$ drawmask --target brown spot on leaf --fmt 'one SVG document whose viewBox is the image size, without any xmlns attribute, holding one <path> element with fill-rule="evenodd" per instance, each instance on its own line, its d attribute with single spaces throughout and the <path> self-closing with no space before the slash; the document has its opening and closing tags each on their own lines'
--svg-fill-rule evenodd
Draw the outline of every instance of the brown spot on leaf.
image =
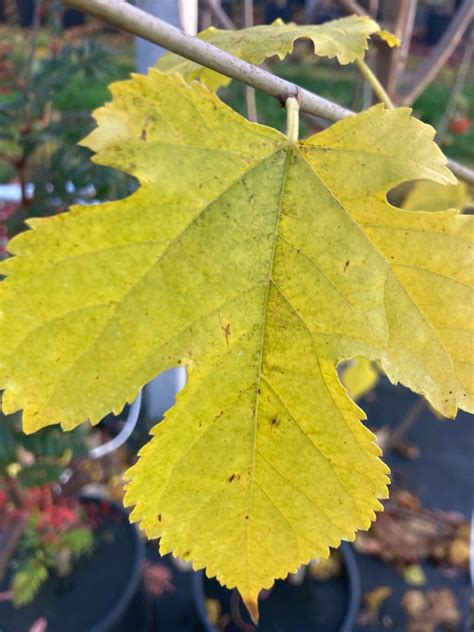
<svg viewBox="0 0 474 632">
<path fill-rule="evenodd" d="M 148 115 L 145 120 L 143 128 L 140 135 L 140 140 L 142 141 L 146 141 L 147 139 L 147 127 L 150 121 L 151 117 L 151 115 Z"/>
<path fill-rule="evenodd" d="M 226 342 L 226 345 L 229 346 L 229 340 L 231 332 L 230 325 L 231 324 L 228 324 L 222 327 L 224 334 Z"/>
</svg>

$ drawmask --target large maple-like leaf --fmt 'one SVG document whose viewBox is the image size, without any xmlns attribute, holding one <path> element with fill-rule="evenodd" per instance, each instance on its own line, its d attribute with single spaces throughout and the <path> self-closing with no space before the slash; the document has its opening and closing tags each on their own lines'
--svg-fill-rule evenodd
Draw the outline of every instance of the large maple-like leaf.
<svg viewBox="0 0 474 632">
<path fill-rule="evenodd" d="M 398 45 L 399 41 L 391 34 L 381 30 L 378 24 L 370 18 L 354 15 L 317 25 L 305 25 L 285 24 L 279 20 L 271 25 L 261 25 L 236 31 L 216 29 L 212 27 L 199 34 L 199 38 L 239 58 L 254 64 L 259 64 L 269 57 L 276 56 L 283 59 L 292 52 L 296 40 L 308 40 L 312 42 L 315 55 L 330 58 L 336 58 L 342 64 L 348 64 L 363 58 L 368 47 L 369 38 L 376 33 L 390 46 Z M 230 83 L 230 78 L 168 51 L 157 61 L 156 68 L 161 71 L 171 73 L 178 72 L 188 81 L 199 79 L 211 89 L 215 90 Z"/>
<path fill-rule="evenodd" d="M 68 214 L 29 222 L 33 228 L 12 241 L 13 256 L 0 269 L 9 278 L 1 284 L 0 385 L 6 389 L 2 405 L 7 413 L 24 407 L 24 427 L 28 432 L 57 421 L 67 429 L 89 418 L 95 424 L 107 411 L 118 410 L 161 370 L 182 364 L 188 368 L 188 384 L 131 471 L 126 500 L 150 537 L 161 536 L 161 549 L 189 559 L 228 586 L 237 586 L 255 616 L 257 592 L 310 558 L 327 555 L 328 547 L 353 538 L 356 528 L 367 528 L 386 493 L 387 476 L 372 434 L 360 423 L 364 416 L 339 382 L 336 365 L 357 355 L 378 361 L 391 380 L 423 393 L 445 415 L 454 415 L 458 406 L 473 409 L 471 355 L 466 337 L 472 328 L 472 218 L 453 212 L 430 213 L 398 210 L 386 202 L 386 191 L 405 181 L 422 177 L 446 184 L 455 182 L 433 140 L 433 129 L 410 117 L 409 109 L 386 111 L 379 105 L 295 145 L 278 131 L 246 121 L 201 85 L 156 72 L 113 86 L 114 102 L 97 112 L 99 127 L 87 140 L 101 162 L 137 176 L 142 187 L 126 200 L 74 209 Z"/>
</svg>

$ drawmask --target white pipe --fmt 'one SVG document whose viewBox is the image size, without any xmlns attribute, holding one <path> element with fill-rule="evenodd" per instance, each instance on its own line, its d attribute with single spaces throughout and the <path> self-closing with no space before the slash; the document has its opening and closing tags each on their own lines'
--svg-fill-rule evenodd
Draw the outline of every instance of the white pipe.
<svg viewBox="0 0 474 632">
<path fill-rule="evenodd" d="M 97 459 L 101 458 L 117 449 L 125 443 L 131 435 L 135 428 L 137 423 L 140 411 L 142 399 L 142 391 L 140 391 L 137 397 L 131 405 L 128 414 L 125 424 L 120 432 L 111 440 L 90 450 L 89 455 L 90 459 Z"/>
<path fill-rule="evenodd" d="M 178 0 L 179 16 L 182 30 L 189 35 L 196 35 L 198 31 L 198 0 Z"/>
</svg>

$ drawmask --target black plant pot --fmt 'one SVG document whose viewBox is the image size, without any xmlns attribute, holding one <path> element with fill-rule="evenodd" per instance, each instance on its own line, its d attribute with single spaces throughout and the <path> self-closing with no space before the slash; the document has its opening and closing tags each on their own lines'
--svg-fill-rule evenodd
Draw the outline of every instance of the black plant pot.
<svg viewBox="0 0 474 632">
<path fill-rule="evenodd" d="M 29 27 L 32 25 L 34 12 L 34 0 L 17 0 L 17 8 L 20 20 L 20 25 L 23 27 Z"/>
<path fill-rule="evenodd" d="M 260 602 L 260 621 L 257 632 L 350 632 L 354 630 L 361 600 L 360 577 L 358 567 L 351 546 L 347 543 L 342 543 L 340 550 L 344 564 L 343 571 L 340 576 L 324 582 L 312 580 L 307 576 L 301 585 L 293 585 L 286 581 L 277 581 L 268 598 Z M 231 592 L 221 587 L 214 579 L 208 579 L 202 571 L 194 574 L 194 600 L 201 624 L 206 632 L 217 632 L 217 628 L 212 624 L 207 615 L 205 604 L 205 598 L 218 599 L 224 612 L 230 612 Z M 242 618 L 249 624 L 250 619 L 242 606 L 241 611 Z M 240 629 L 229 624 L 225 631 L 236 632 Z"/>
<path fill-rule="evenodd" d="M 64 578 L 51 577 L 42 587 L 31 604 L 16 609 L 10 602 L 0 602 L 0 632 L 27 632 L 35 621 L 43 616 L 47 621 L 47 632 L 126 632 L 144 629 L 144 623 L 132 628 L 127 620 L 127 612 L 131 607 L 133 601 L 140 598 L 141 574 L 144 551 L 144 545 L 135 526 L 130 524 L 125 510 L 116 504 L 94 499 L 84 499 L 85 503 L 98 506 L 101 524 L 95 531 L 95 544 L 92 554 L 79 560 L 71 574 Z M 104 506 L 108 511 L 100 513 Z"/>
<path fill-rule="evenodd" d="M 453 16 L 445 14 L 436 12 L 438 11 L 431 10 L 428 14 L 426 33 L 426 44 L 429 46 L 435 46 L 443 36 L 451 21 L 452 17 Z"/>
<path fill-rule="evenodd" d="M 20 25 L 26 28 L 32 26 L 35 8 L 35 0 L 17 0 L 17 8 L 20 20 Z M 85 16 L 82 12 L 72 9 L 68 9 L 64 12 L 63 21 L 63 25 L 66 29 L 84 25 L 85 23 Z M 2 7 L 5 0 L 0 0 L 0 21 L 2 21 Z"/>
<path fill-rule="evenodd" d="M 73 9 L 69 9 L 65 11 L 63 19 L 63 24 L 64 28 L 69 29 L 67 28 L 72 28 L 84 25 L 86 21 L 84 13 Z"/>
</svg>

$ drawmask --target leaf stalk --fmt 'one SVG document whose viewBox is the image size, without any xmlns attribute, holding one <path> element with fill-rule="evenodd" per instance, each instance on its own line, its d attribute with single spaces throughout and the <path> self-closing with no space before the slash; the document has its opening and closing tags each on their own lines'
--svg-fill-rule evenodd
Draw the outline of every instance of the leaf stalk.
<svg viewBox="0 0 474 632">
<path fill-rule="evenodd" d="M 367 82 L 371 87 L 373 91 L 380 101 L 385 104 L 388 109 L 394 109 L 395 106 L 390 97 L 376 76 L 365 61 L 361 59 L 356 59 L 355 63 Z"/>
<path fill-rule="evenodd" d="M 300 106 L 297 98 L 292 96 L 286 99 L 285 105 L 287 113 L 287 131 L 288 141 L 291 146 L 297 143 L 299 136 L 299 114 Z"/>
<path fill-rule="evenodd" d="M 141 37 L 206 67 L 217 71 L 276 98 L 280 98 L 282 94 L 298 94 L 301 111 L 333 121 L 338 121 L 354 114 L 354 112 L 304 89 L 265 70 L 242 60 L 198 38 L 190 36 L 161 20 L 121 0 L 62 0 L 65 5 L 78 9 L 105 21 L 127 32 Z M 448 158 L 448 165 L 456 176 L 474 185 L 474 170 Z"/>
</svg>

